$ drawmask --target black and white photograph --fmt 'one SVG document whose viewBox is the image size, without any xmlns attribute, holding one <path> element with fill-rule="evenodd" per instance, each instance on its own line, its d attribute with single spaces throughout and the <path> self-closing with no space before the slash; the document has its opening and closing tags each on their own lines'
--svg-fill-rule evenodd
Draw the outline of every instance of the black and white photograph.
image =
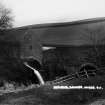
<svg viewBox="0 0 105 105">
<path fill-rule="evenodd" d="M 0 0 L 0 105 L 105 105 L 105 0 Z"/>
</svg>

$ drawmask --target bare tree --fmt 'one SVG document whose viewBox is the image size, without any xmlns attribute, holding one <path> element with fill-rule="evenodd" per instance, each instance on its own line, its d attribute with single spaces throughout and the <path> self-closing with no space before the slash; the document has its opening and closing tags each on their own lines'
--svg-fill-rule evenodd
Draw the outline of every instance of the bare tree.
<svg viewBox="0 0 105 105">
<path fill-rule="evenodd" d="M 3 29 L 8 29 L 12 27 L 13 26 L 12 21 L 13 23 L 13 18 L 11 14 L 11 9 L 5 8 L 1 3 L 0 5 L 0 27 L 1 31 Z"/>
</svg>

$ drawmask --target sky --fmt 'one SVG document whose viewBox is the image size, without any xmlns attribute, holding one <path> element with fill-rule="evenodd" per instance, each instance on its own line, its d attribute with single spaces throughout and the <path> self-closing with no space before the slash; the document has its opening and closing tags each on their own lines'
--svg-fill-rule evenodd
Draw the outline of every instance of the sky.
<svg viewBox="0 0 105 105">
<path fill-rule="evenodd" d="M 12 14 L 14 18 L 14 23 L 13 21 L 14 27 L 19 27 L 28 25 L 44 23 L 49 23 L 66 22 L 70 22 L 72 21 L 85 19 L 92 18 L 101 17 L 105 17 L 105 0 L 0 0 L 1 3 L 6 7 L 11 9 L 12 10 Z"/>
</svg>

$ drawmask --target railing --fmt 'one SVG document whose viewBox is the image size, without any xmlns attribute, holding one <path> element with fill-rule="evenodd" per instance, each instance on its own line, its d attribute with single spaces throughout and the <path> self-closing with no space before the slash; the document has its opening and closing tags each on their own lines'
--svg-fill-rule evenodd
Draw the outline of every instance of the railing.
<svg viewBox="0 0 105 105">
<path fill-rule="evenodd" d="M 76 72 L 75 74 L 71 74 L 71 75 L 64 76 L 55 80 L 51 81 L 52 84 L 57 84 L 71 80 L 77 78 L 88 78 L 92 76 L 95 76 L 96 74 L 96 70 L 89 70 L 89 71 L 84 69 L 83 71 Z"/>
</svg>

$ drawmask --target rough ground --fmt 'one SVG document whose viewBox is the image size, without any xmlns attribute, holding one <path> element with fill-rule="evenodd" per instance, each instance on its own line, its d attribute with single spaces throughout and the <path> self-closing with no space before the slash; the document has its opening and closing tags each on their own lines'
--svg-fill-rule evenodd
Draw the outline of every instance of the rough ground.
<svg viewBox="0 0 105 105">
<path fill-rule="evenodd" d="M 24 90 L 19 92 L 16 92 L 6 93 L 0 96 L 0 105 L 105 105 L 105 104 L 104 100 L 102 100 L 103 99 L 105 99 L 105 94 L 104 92 L 105 90 L 97 91 L 89 91 L 85 90 L 87 91 L 81 90 L 53 90 L 52 86 L 50 85 L 45 85 L 47 86 L 36 87 L 28 90 Z M 99 100 L 101 99 L 101 102 Z M 93 104 L 90 104 L 91 103 Z"/>
<path fill-rule="evenodd" d="M 32 105 L 105 105 L 105 103 L 103 104 L 99 104 L 105 101 L 101 99 L 105 99 L 105 83 L 104 76 L 96 76 L 98 77 L 94 77 L 87 80 L 88 79 L 84 79 L 80 81 L 81 80 L 77 79 L 71 81 L 67 81 L 63 83 L 62 84 L 62 85 L 66 85 L 71 84 L 80 86 L 81 85 L 89 85 L 94 86 L 92 85 L 98 86 L 96 85 L 102 86 L 103 89 L 101 90 L 86 90 L 82 89 L 78 90 L 72 89 L 74 90 L 69 89 L 63 90 L 55 90 L 53 89 L 53 85 L 46 84 L 46 85 L 38 87 L 35 87 L 31 89 L 15 92 L 7 93 L 0 95 L 0 105 Z M 101 101 L 101 102 L 99 101 L 100 99 Z M 57 83 L 56 85 L 58 85 Z"/>
<path fill-rule="evenodd" d="M 76 99 L 75 95 L 71 97 L 69 97 L 70 93 L 68 94 L 64 94 L 66 93 L 62 92 L 63 97 L 59 96 L 62 95 L 58 93 L 62 93 L 60 91 L 58 92 L 52 90 L 45 87 L 41 87 L 43 88 L 36 88 L 24 91 L 23 91 L 16 93 L 8 93 L 2 96 L 0 96 L 0 105 L 105 105 L 105 104 L 105 101 L 103 100 L 100 102 L 100 100 L 99 100 L 95 102 L 94 101 L 98 99 L 94 99 L 90 101 L 92 102 L 93 100 L 93 104 L 90 104 L 89 100 L 87 103 L 89 104 L 86 104 L 86 103 L 79 100 L 74 99 L 74 96 Z M 103 103 L 104 103 L 104 104 L 100 104 Z"/>
</svg>

